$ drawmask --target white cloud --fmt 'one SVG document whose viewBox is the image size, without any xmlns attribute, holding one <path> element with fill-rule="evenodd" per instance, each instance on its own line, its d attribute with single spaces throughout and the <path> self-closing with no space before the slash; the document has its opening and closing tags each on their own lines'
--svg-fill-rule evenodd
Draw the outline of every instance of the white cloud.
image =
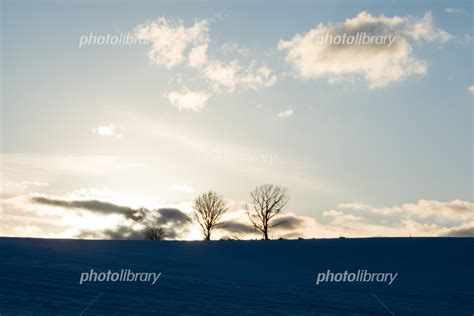
<svg viewBox="0 0 474 316">
<path fill-rule="evenodd" d="M 472 94 L 474 94 L 474 84 L 468 87 L 468 91 Z"/>
<path fill-rule="evenodd" d="M 167 67 L 171 67 L 182 63 L 187 59 L 185 54 L 189 49 L 189 63 L 196 66 L 200 63 L 207 59 L 207 45 L 209 41 L 209 24 L 207 20 L 195 21 L 191 27 L 186 27 L 181 19 L 173 20 L 162 17 L 156 20 L 142 24 L 136 27 L 134 33 L 136 38 L 151 41 L 151 47 L 147 55 L 151 63 Z"/>
<path fill-rule="evenodd" d="M 277 116 L 280 118 L 286 118 L 292 116 L 294 113 L 293 109 L 290 107 L 287 108 L 287 109 L 278 113 Z"/>
<path fill-rule="evenodd" d="M 201 111 L 205 107 L 210 96 L 208 93 L 201 91 L 174 91 L 169 93 L 168 93 L 167 97 L 171 104 L 179 109 L 179 111 L 185 110 L 188 111 Z"/>
<path fill-rule="evenodd" d="M 438 41 L 441 43 L 445 43 L 452 38 L 452 35 L 441 29 L 433 27 L 433 18 L 431 12 L 427 12 L 421 19 L 417 20 L 410 17 L 406 18 L 405 21 L 406 26 L 405 27 L 404 33 L 408 36 L 412 38 L 416 41 L 427 41 L 431 42 L 434 41 Z"/>
<path fill-rule="evenodd" d="M 404 211 L 403 210 L 401 207 L 397 206 L 392 206 L 394 207 L 386 207 L 374 208 L 370 209 L 370 211 L 376 214 L 383 216 L 391 216 L 395 214 L 400 214 Z"/>
<path fill-rule="evenodd" d="M 207 51 L 208 46 L 207 44 L 203 44 L 193 48 L 190 52 L 188 56 L 189 67 L 190 66 L 195 68 L 203 65 L 208 62 Z"/>
<path fill-rule="evenodd" d="M 190 193 L 194 192 L 194 188 L 192 186 L 186 185 L 174 185 L 170 187 L 169 190 L 174 191 L 186 193 Z"/>
<path fill-rule="evenodd" d="M 231 92 L 235 91 L 237 85 L 236 78 L 236 74 L 240 67 L 237 61 L 234 61 L 228 64 L 218 61 L 213 61 L 202 70 L 202 74 L 204 78 L 208 80 L 212 87 L 216 90 L 223 88 L 228 91 Z"/>
<path fill-rule="evenodd" d="M 324 213 L 324 217 L 331 219 L 329 223 L 323 225 L 321 224 L 318 228 L 320 236 L 331 237 L 339 236 L 354 237 L 404 237 L 413 236 L 417 237 L 428 236 L 474 236 L 474 221 L 453 226 L 449 226 L 427 221 L 421 221 L 408 218 L 403 218 L 398 221 L 393 221 L 389 222 L 371 219 L 364 217 L 356 216 L 352 214 L 332 210 Z"/>
<path fill-rule="evenodd" d="M 234 92 L 239 87 L 255 90 L 262 88 L 269 87 L 275 84 L 277 80 L 277 76 L 268 66 L 264 65 L 256 69 L 255 68 L 253 63 L 248 66 L 242 66 L 238 60 L 234 60 L 228 63 L 225 63 L 221 61 L 214 60 L 209 62 L 206 66 L 201 69 L 201 76 L 206 79 L 214 91 L 219 92 Z"/>
<path fill-rule="evenodd" d="M 172 20 L 163 17 L 156 20 L 139 25 L 135 28 L 134 35 L 141 40 L 146 40 L 152 44 L 148 52 L 149 61 L 153 64 L 170 68 L 185 63 L 190 67 L 196 69 L 198 73 L 207 83 L 214 92 L 222 92 L 233 93 L 238 88 L 255 90 L 272 86 L 277 80 L 277 76 L 272 69 L 265 65 L 255 67 L 255 60 L 247 64 L 243 64 L 237 59 L 227 62 L 216 59 L 208 59 L 208 48 L 210 40 L 208 20 L 195 21 L 192 26 L 186 27 L 181 19 Z M 200 110 L 204 107 L 209 95 L 202 93 L 187 92 L 183 93 L 173 92 L 169 98 L 174 100 L 173 104 L 180 109 Z M 225 44 L 219 48 L 225 53 L 232 54 L 247 55 L 248 51 L 235 44 Z M 189 106 L 187 100 L 193 98 L 193 105 Z"/>
<path fill-rule="evenodd" d="M 343 203 L 338 205 L 338 208 L 348 209 L 357 210 L 364 210 L 370 208 L 370 206 L 366 204 L 359 202 L 353 202 L 351 203 Z"/>
<path fill-rule="evenodd" d="M 416 203 L 406 204 L 403 205 L 403 209 L 412 215 L 423 219 L 432 217 L 439 221 L 464 221 L 469 220 L 474 221 L 474 203 L 458 200 L 454 200 L 450 202 L 442 202 L 430 200 L 420 200 Z"/>
<path fill-rule="evenodd" d="M 460 200 L 456 200 L 445 202 L 430 200 L 424 200 L 422 199 L 415 203 L 407 203 L 400 206 L 386 207 L 372 207 L 363 204 L 353 203 L 342 204 L 338 207 L 358 211 L 366 211 L 383 217 L 400 216 L 406 219 L 413 219 L 413 218 L 433 221 L 438 223 L 449 222 L 457 222 L 474 221 L 474 203 Z M 361 207 L 363 205 L 366 207 Z"/>
<path fill-rule="evenodd" d="M 365 12 L 361 12 L 355 17 L 336 24 L 322 24 L 304 34 L 296 34 L 289 41 L 279 40 L 278 49 L 287 51 L 286 61 L 294 67 L 297 76 L 305 79 L 327 77 L 331 83 L 358 78 L 363 78 L 368 82 L 370 88 L 379 88 L 414 75 L 424 75 L 427 70 L 426 62 L 415 56 L 409 40 L 417 42 L 428 41 L 437 41 L 443 43 L 450 39 L 451 35 L 444 31 L 433 27 L 433 19 L 430 11 L 421 18 L 417 19 L 410 16 L 404 17 L 386 17 L 382 15 L 377 17 Z M 357 34 L 365 34 L 369 36 L 384 36 L 392 41 L 390 46 L 388 40 L 384 45 L 378 44 L 350 44 L 338 45 L 328 41 L 319 41 L 326 36 L 357 36 Z"/>
<path fill-rule="evenodd" d="M 461 8 L 445 8 L 445 12 L 449 14 L 460 14 L 465 13 L 465 10 Z"/>
<path fill-rule="evenodd" d="M 328 211 L 323 212 L 323 216 L 326 217 L 330 217 L 332 220 L 332 224 L 337 225 L 347 225 L 351 223 L 356 224 L 365 220 L 365 218 L 351 214 L 344 213 L 340 211 L 332 210 Z"/>
<path fill-rule="evenodd" d="M 115 137 L 119 138 L 123 136 L 121 127 L 120 129 L 116 124 L 111 124 L 107 125 L 102 125 L 98 127 L 92 129 L 93 134 L 106 137 Z"/>
<path fill-rule="evenodd" d="M 323 213 L 323 217 L 329 219 L 329 223 L 321 226 L 320 229 L 329 232 L 336 232 L 340 235 L 351 237 L 397 236 L 474 236 L 474 203 L 465 201 L 457 200 L 449 202 L 444 202 L 429 200 L 420 200 L 415 203 L 409 203 L 399 206 L 375 208 L 359 202 L 341 204 L 337 207 L 353 211 L 351 212 L 335 210 L 327 211 Z M 364 213 L 365 217 L 352 214 L 352 212 Z"/>
<path fill-rule="evenodd" d="M 260 66 L 254 72 L 253 67 L 253 63 L 252 65 L 245 70 L 243 75 L 240 80 L 243 86 L 250 89 L 255 90 L 262 88 L 270 87 L 275 84 L 277 80 L 277 76 L 271 68 L 266 65 Z"/>
</svg>

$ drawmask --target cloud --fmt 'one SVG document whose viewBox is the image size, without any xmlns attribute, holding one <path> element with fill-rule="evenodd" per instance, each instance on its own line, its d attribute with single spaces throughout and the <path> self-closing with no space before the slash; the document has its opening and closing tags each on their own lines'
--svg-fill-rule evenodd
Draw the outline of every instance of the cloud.
<svg viewBox="0 0 474 316">
<path fill-rule="evenodd" d="M 203 44 L 193 48 L 190 52 L 188 58 L 189 66 L 194 68 L 199 67 L 203 65 L 208 62 L 207 51 L 208 46 L 207 44 Z"/>
<path fill-rule="evenodd" d="M 166 233 L 166 238 L 176 238 L 184 236 L 187 231 L 189 224 L 187 214 L 176 208 L 160 208 L 153 210 L 145 208 L 134 208 L 109 202 L 98 200 L 77 200 L 62 198 L 39 196 L 33 196 L 28 199 L 33 204 L 37 204 L 49 206 L 62 209 L 64 212 L 56 212 L 50 214 L 56 214 L 64 219 L 70 217 L 79 219 L 87 216 L 82 213 L 75 215 L 67 214 L 68 210 L 78 211 L 85 210 L 96 214 L 108 216 L 113 215 L 122 215 L 127 220 L 119 222 L 116 226 L 103 229 L 99 229 L 81 228 L 74 237 L 85 238 L 124 239 L 143 239 L 144 230 L 150 227 L 161 227 L 165 229 Z"/>
<path fill-rule="evenodd" d="M 0 235 L 5 236 L 39 237 L 46 238 L 88 238 L 143 239 L 143 230 L 149 227 L 163 227 L 166 231 L 166 239 L 187 239 L 189 226 L 186 213 L 174 206 L 164 207 L 156 207 L 154 202 L 139 198 L 121 195 L 110 191 L 98 191 L 94 189 L 82 189 L 62 196 L 50 196 L 34 194 L 24 194 L 0 200 L 0 210 L 2 210 L 2 225 L 0 225 Z M 186 203 L 179 203 L 179 207 L 185 210 L 189 209 Z M 144 204 L 147 208 L 137 207 Z"/>
<path fill-rule="evenodd" d="M 287 108 L 287 109 L 278 113 L 277 116 L 280 118 L 286 118 L 292 116 L 294 113 L 293 109 L 290 107 Z"/>
<path fill-rule="evenodd" d="M 244 236 L 248 234 L 254 234 L 256 233 L 256 229 L 252 227 L 249 223 L 244 223 L 236 221 L 226 221 L 221 224 L 220 230 L 221 230 L 228 233 L 232 233 L 237 234 L 233 236 Z"/>
<path fill-rule="evenodd" d="M 255 62 L 252 63 L 246 66 L 242 66 L 238 60 L 234 60 L 228 63 L 216 60 L 211 60 L 205 67 L 201 68 L 201 75 L 209 84 L 214 91 L 219 92 L 227 92 L 231 93 L 236 91 L 239 87 L 252 90 L 257 90 L 263 88 L 269 87 L 275 84 L 277 80 L 277 76 L 272 69 L 265 65 L 259 67 L 255 69 Z"/>
<path fill-rule="evenodd" d="M 328 233 L 325 229 L 316 219 L 311 217 L 298 215 L 291 212 L 281 214 L 278 218 L 275 218 L 275 223 L 280 224 L 274 227 L 272 232 L 269 233 L 272 238 L 306 238 L 329 237 L 338 237 L 330 232 Z"/>
<path fill-rule="evenodd" d="M 4 224 L 0 226 L 0 234 L 6 236 L 26 236 L 60 238 L 78 238 L 143 239 L 143 231 L 149 227 L 161 227 L 165 229 L 167 239 L 188 239 L 198 237 L 187 218 L 191 208 L 187 205 L 160 207 L 149 207 L 150 203 L 144 203 L 142 199 L 137 200 L 108 194 L 97 195 L 90 191 L 83 191 L 60 197 L 39 195 L 22 195 L 11 198 L 0 200 Z M 270 238 L 312 238 L 317 237 L 332 238 L 342 236 L 350 237 L 437 236 L 473 236 L 474 228 L 474 203 L 460 200 L 447 201 L 423 200 L 390 207 L 373 207 L 361 202 L 345 203 L 338 205 L 337 209 L 332 209 L 322 212 L 318 218 L 299 215 L 287 210 L 274 219 L 273 224 L 278 224 L 270 230 Z M 242 239 L 260 239 L 261 235 L 251 224 L 244 209 L 233 207 L 238 204 L 230 200 L 231 210 L 225 216 L 223 224 L 212 238 L 216 239 L 228 237 Z M 148 205 L 141 209 L 135 205 Z M 107 197 L 115 201 L 106 201 Z"/>
<path fill-rule="evenodd" d="M 174 185 L 170 187 L 169 190 L 174 191 L 186 193 L 190 193 L 194 192 L 194 188 L 192 186 L 186 185 Z"/>
<path fill-rule="evenodd" d="M 319 230 L 322 236 L 331 237 L 343 236 L 348 237 L 397 237 L 420 236 L 439 236 L 444 233 L 448 229 L 433 223 L 424 223 L 409 219 L 403 219 L 399 221 L 391 221 L 389 222 L 375 218 L 364 217 L 336 210 L 331 210 L 323 213 L 323 217 L 328 217 L 329 223 L 319 226 Z"/>
<path fill-rule="evenodd" d="M 114 124 L 111 124 L 107 125 L 102 125 L 98 127 L 92 129 L 92 133 L 100 136 L 109 137 L 115 137 L 119 138 L 123 136 L 121 128 Z"/>
<path fill-rule="evenodd" d="M 79 232 L 76 237 L 80 239 L 100 239 L 123 240 L 144 240 L 145 227 L 136 228 L 129 226 L 124 225 L 120 225 L 115 228 L 107 229 L 101 231 L 97 231 L 91 230 L 86 229 Z"/>
<path fill-rule="evenodd" d="M 472 222 L 465 225 L 463 225 L 449 229 L 444 235 L 450 237 L 474 237 L 474 222 Z"/>
<path fill-rule="evenodd" d="M 311 238 L 316 237 L 320 232 L 319 225 L 314 218 L 297 215 L 291 212 L 283 213 L 276 217 L 272 223 L 273 227 L 269 230 L 270 237 L 274 239 L 280 238 L 297 238 L 301 237 L 306 238 Z M 249 220 L 245 210 L 235 210 L 226 215 L 229 219 L 224 221 L 216 233 L 216 237 L 229 237 L 239 239 L 262 239 L 262 233 L 253 227 L 253 226 Z"/>
<path fill-rule="evenodd" d="M 157 224 L 162 225 L 171 225 L 175 226 L 184 225 L 188 223 L 188 216 L 183 212 L 178 209 L 174 208 L 161 208 L 156 211 L 159 215 L 159 216 L 157 220 Z"/>
<path fill-rule="evenodd" d="M 434 28 L 431 12 L 427 12 L 422 18 L 417 19 L 410 16 L 404 17 L 395 16 L 390 18 L 383 15 L 376 17 L 364 11 L 360 13 L 355 17 L 336 24 L 322 24 L 304 34 L 296 34 L 288 41 L 280 40 L 277 49 L 287 51 L 286 60 L 294 69 L 297 76 L 306 79 L 327 77 L 330 83 L 336 83 L 341 81 L 362 78 L 368 82 L 370 88 L 379 88 L 415 75 L 424 75 L 427 70 L 426 62 L 415 56 L 410 41 L 419 42 L 425 41 L 429 42 L 436 41 L 443 43 L 450 39 L 451 35 L 440 29 Z M 336 44 L 325 38 L 345 37 L 358 35 L 371 36 L 387 40 L 379 43 L 373 42 L 369 44 Z"/>
<path fill-rule="evenodd" d="M 474 84 L 472 84 L 472 85 L 468 87 L 468 91 L 472 94 L 474 94 Z"/>
<path fill-rule="evenodd" d="M 364 210 L 370 208 L 370 206 L 366 204 L 359 202 L 353 202 L 351 203 L 343 203 L 338 205 L 338 208 L 348 209 L 357 210 Z"/>
<path fill-rule="evenodd" d="M 351 224 L 358 225 L 358 223 L 362 222 L 366 219 L 364 217 L 358 216 L 352 214 L 348 214 L 340 211 L 334 210 L 331 210 L 323 212 L 323 216 L 331 218 L 331 220 L 332 224 L 337 225 L 346 225 Z"/>
<path fill-rule="evenodd" d="M 348 203 L 339 205 L 339 208 L 344 208 L 359 211 L 364 211 L 385 217 L 396 216 L 402 215 L 406 218 L 428 219 L 438 222 L 460 222 L 472 220 L 474 221 L 474 203 L 466 201 L 458 200 L 443 202 L 432 200 L 424 200 L 422 199 L 415 203 L 407 203 L 400 206 L 384 207 L 371 207 L 367 205 L 364 207 L 359 207 L 359 203 Z"/>
<path fill-rule="evenodd" d="M 431 12 L 427 12 L 421 19 L 417 20 L 410 17 L 405 19 L 405 27 L 406 27 L 403 31 L 406 35 L 412 38 L 416 41 L 426 41 L 430 42 L 437 41 L 441 43 L 445 43 L 451 39 L 452 39 L 452 35 L 441 29 L 433 27 L 433 18 Z"/>
<path fill-rule="evenodd" d="M 277 230 L 289 230 L 289 231 L 293 230 L 297 230 L 303 227 L 304 227 L 307 222 L 307 220 L 305 217 L 296 215 L 297 214 L 289 213 L 283 213 L 282 215 L 277 218 L 275 218 L 274 223 L 271 225 L 276 225 L 273 227 L 277 227 Z"/>
<path fill-rule="evenodd" d="M 465 10 L 461 8 L 445 8 L 445 12 L 449 14 L 461 14 L 465 13 Z"/>
<path fill-rule="evenodd" d="M 269 230 L 270 237 L 274 239 L 281 238 L 297 238 L 301 237 L 308 238 L 316 237 L 320 230 L 318 224 L 313 218 L 302 216 L 290 212 L 288 213 L 283 213 L 274 219 L 272 223 L 275 226 Z M 239 239 L 262 239 L 262 233 L 253 227 L 248 219 L 247 215 L 238 210 L 235 214 L 241 214 L 241 216 L 232 220 L 223 222 L 218 234 L 221 236 L 228 236 Z"/>
<path fill-rule="evenodd" d="M 93 211 L 82 208 L 76 208 L 69 205 L 62 206 L 64 198 L 51 197 L 32 195 L 20 195 L 8 199 L 0 200 L 0 206 L 2 210 L 2 225 L 0 225 L 0 234 L 4 236 L 38 237 L 47 238 L 74 238 L 82 229 L 99 230 L 113 228 L 122 223 L 135 223 L 139 216 L 132 213 L 111 210 L 109 205 L 104 206 L 105 211 Z M 25 225 L 38 227 L 33 230 L 25 228 Z M 84 207 L 95 208 L 90 205 L 84 205 Z M 46 199 L 39 199 L 35 202 L 33 198 L 41 198 Z"/>
<path fill-rule="evenodd" d="M 188 58 L 189 66 L 198 66 L 207 60 L 207 47 L 209 40 L 209 23 L 207 20 L 195 21 L 192 26 L 186 27 L 181 19 L 167 19 L 162 17 L 156 20 L 139 25 L 135 28 L 134 33 L 135 37 L 141 40 L 146 40 L 151 42 L 151 47 L 148 53 L 149 60 L 151 63 L 169 68 L 182 63 Z"/>
<path fill-rule="evenodd" d="M 125 206 L 118 205 L 111 203 L 98 200 L 68 200 L 50 197 L 40 196 L 31 197 L 31 201 L 34 203 L 58 207 L 64 208 L 75 209 L 82 209 L 97 213 L 106 214 L 116 214 L 123 215 L 127 218 L 137 221 L 142 219 L 145 215 L 143 209 L 135 209 Z"/>
<path fill-rule="evenodd" d="M 454 200 L 450 202 L 442 202 L 430 200 L 420 200 L 416 203 L 410 203 L 399 206 L 379 208 L 372 208 L 371 212 L 379 215 L 386 216 L 402 215 L 408 218 L 431 219 L 437 222 L 460 222 L 468 220 L 474 220 L 474 204 L 470 202 L 458 200 Z"/>
<path fill-rule="evenodd" d="M 145 210 L 145 216 L 139 223 L 127 224 L 122 224 L 115 227 L 102 230 L 91 230 L 87 229 L 80 231 L 77 235 L 78 238 L 113 239 L 120 240 L 126 239 L 143 240 L 146 229 L 153 227 L 160 227 L 164 229 L 165 233 L 165 239 L 177 239 L 184 238 L 189 228 L 189 223 L 187 215 L 178 209 L 172 208 L 162 208 L 155 210 Z"/>
<path fill-rule="evenodd" d="M 386 207 L 374 208 L 370 209 L 371 212 L 382 216 L 391 216 L 395 214 L 399 214 L 403 213 L 403 208 L 398 206 L 395 206 L 391 207 Z"/>
<path fill-rule="evenodd" d="M 190 91 L 182 85 L 180 90 L 172 91 L 166 95 L 171 104 L 180 110 L 193 111 L 197 112 L 202 110 L 213 93 L 234 93 L 238 88 L 256 90 L 274 85 L 277 80 L 277 76 L 273 70 L 265 64 L 257 66 L 255 61 L 243 65 L 240 60 L 234 59 L 229 62 L 209 58 L 208 51 L 210 40 L 208 20 L 195 21 L 191 26 L 185 26 L 182 19 L 161 18 L 138 25 L 134 31 L 134 36 L 140 40 L 145 40 L 152 44 L 147 54 L 151 64 L 170 68 L 184 64 L 196 70 L 197 74 L 208 86 L 207 91 Z M 219 48 L 223 53 L 230 54 L 247 55 L 247 50 L 241 48 L 236 44 L 229 44 L 225 43 Z M 177 81 L 182 81 L 180 76 Z"/>
<path fill-rule="evenodd" d="M 254 90 L 271 86 L 277 81 L 277 77 L 269 67 L 265 65 L 255 68 L 253 63 L 248 66 L 242 66 L 239 61 L 235 60 L 229 63 L 216 60 L 207 61 L 207 58 L 200 54 L 200 46 L 190 54 L 190 64 L 198 69 L 201 76 L 207 82 L 210 90 L 214 93 L 233 93 L 239 88 Z M 185 87 L 180 91 L 173 91 L 168 93 L 167 97 L 171 104 L 181 110 L 193 111 L 200 112 L 207 104 L 208 100 L 212 94 L 205 91 L 188 91 Z"/>
<path fill-rule="evenodd" d="M 401 207 L 406 211 L 420 218 L 426 218 L 433 217 L 440 221 L 446 220 L 451 221 L 459 221 L 474 220 L 474 203 L 458 200 L 454 200 L 450 202 L 442 202 L 430 200 L 419 200 L 417 203 L 405 204 Z"/>
<path fill-rule="evenodd" d="M 196 112 L 200 111 L 205 107 L 210 96 L 209 94 L 203 91 L 183 91 L 181 92 L 175 91 L 168 93 L 167 97 L 171 104 L 179 109 L 179 111 L 185 110 L 186 111 L 196 111 Z"/>
<path fill-rule="evenodd" d="M 445 202 L 422 199 L 415 203 L 407 203 L 399 206 L 385 207 L 373 207 L 366 205 L 360 208 L 358 203 L 354 203 L 354 207 L 350 207 L 352 203 L 341 204 L 339 207 L 353 210 L 353 212 L 362 213 L 366 213 L 365 217 L 337 210 L 333 210 L 324 212 L 323 216 L 331 218 L 330 226 L 335 226 L 344 227 L 352 234 L 363 234 L 366 236 L 374 236 L 374 232 L 387 236 L 470 236 L 474 222 L 474 203 L 460 200 L 456 200 Z M 371 235 L 370 229 L 374 230 Z"/>
</svg>

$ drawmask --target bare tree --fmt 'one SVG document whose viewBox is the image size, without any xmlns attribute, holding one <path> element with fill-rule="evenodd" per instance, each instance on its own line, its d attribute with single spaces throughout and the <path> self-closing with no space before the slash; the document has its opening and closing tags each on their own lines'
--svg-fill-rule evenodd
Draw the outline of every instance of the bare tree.
<svg viewBox="0 0 474 316">
<path fill-rule="evenodd" d="M 190 217 L 190 221 L 198 224 L 205 240 L 210 240 L 212 232 L 222 224 L 221 219 L 223 214 L 228 211 L 228 207 L 223 197 L 212 191 L 199 195 L 194 202 L 193 207 L 193 212 Z"/>
<path fill-rule="evenodd" d="M 160 240 L 164 239 L 166 233 L 164 229 L 160 227 L 150 227 L 144 230 L 144 239 L 147 240 Z"/>
<path fill-rule="evenodd" d="M 289 194 L 287 189 L 288 188 L 269 184 L 266 184 L 256 187 L 254 191 L 250 193 L 252 202 L 252 204 L 246 206 L 248 216 L 254 227 L 262 233 L 265 240 L 268 240 L 268 230 L 283 223 L 284 222 L 273 223 L 274 217 L 278 215 L 287 204 L 289 200 Z"/>
</svg>

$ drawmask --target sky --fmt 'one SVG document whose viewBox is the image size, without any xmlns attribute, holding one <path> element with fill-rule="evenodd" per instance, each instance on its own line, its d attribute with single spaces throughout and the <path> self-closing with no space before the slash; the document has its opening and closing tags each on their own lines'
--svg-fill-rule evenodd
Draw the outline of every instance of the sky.
<svg viewBox="0 0 474 316">
<path fill-rule="evenodd" d="M 216 238 L 257 238 L 243 209 L 256 185 L 270 183 L 287 187 L 292 197 L 282 216 L 287 222 L 271 234 L 273 238 L 319 237 L 422 236 L 474 236 L 473 171 L 473 22 L 471 1 L 295 1 L 247 1 L 174 1 L 98 1 L 2 1 L 1 32 L 1 212 L 0 235 L 60 238 L 135 238 L 145 226 L 157 222 L 168 230 L 169 239 L 196 239 L 200 233 L 184 219 L 192 210 L 192 202 L 199 194 L 213 189 L 226 198 L 231 209 L 226 219 L 228 225 L 217 233 Z M 335 36 L 355 36 L 359 34 L 375 38 L 371 44 L 336 43 Z M 117 43 L 119 36 L 131 36 L 133 44 Z M 384 36 L 394 40 L 390 45 L 374 43 Z M 136 217 L 137 208 L 146 208 L 145 215 Z"/>
</svg>

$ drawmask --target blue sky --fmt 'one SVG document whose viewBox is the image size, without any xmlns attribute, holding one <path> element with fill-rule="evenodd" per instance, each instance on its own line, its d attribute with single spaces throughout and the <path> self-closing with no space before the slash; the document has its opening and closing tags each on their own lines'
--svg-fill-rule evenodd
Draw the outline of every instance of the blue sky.
<svg viewBox="0 0 474 316">
<path fill-rule="evenodd" d="M 459 229 L 472 229 L 472 95 L 472 4 L 468 1 L 368 1 L 353 4 L 344 1 L 256 2 L 100 2 L 3 2 L 2 7 L 2 194 L 5 220 L 11 209 L 28 209 L 28 197 L 38 194 L 59 199 L 99 199 L 135 206 L 157 207 L 174 206 L 186 211 L 196 194 L 212 189 L 227 197 L 237 215 L 254 186 L 268 182 L 288 186 L 292 197 L 287 212 L 310 219 L 315 230 L 366 236 L 374 224 L 380 233 L 394 234 L 390 229 L 415 225 L 414 234 L 438 235 Z M 335 34 L 350 29 L 350 23 L 361 30 L 398 35 L 395 48 L 355 47 L 313 46 L 311 36 L 324 32 Z M 49 230 L 40 223 L 28 224 L 38 216 L 29 214 L 4 221 L 4 234 L 13 235 L 34 231 L 37 235 L 70 236 L 80 228 L 57 225 Z M 152 44 L 131 46 L 107 45 L 78 46 L 81 36 L 140 32 Z M 200 47 L 205 50 L 191 67 L 190 50 Z M 332 230 L 337 225 L 362 227 L 357 232 Z M 389 217 L 380 219 L 381 209 L 392 209 Z M 154 41 L 168 46 L 153 52 Z M 178 60 L 180 45 L 184 45 L 182 60 Z M 67 217 L 67 209 L 54 215 Z M 167 55 L 170 50 L 178 48 L 178 54 Z M 455 212 L 460 204 L 463 208 L 461 216 Z"/>
</svg>

